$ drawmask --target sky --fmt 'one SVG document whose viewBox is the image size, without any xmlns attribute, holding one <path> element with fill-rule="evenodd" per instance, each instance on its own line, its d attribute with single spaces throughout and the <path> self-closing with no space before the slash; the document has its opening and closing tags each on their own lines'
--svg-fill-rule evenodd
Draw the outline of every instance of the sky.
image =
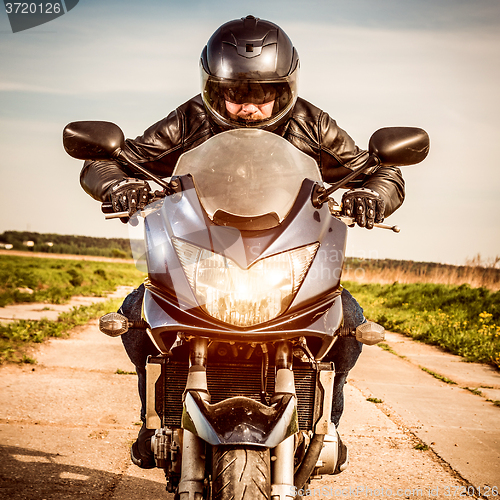
<svg viewBox="0 0 500 500">
<path fill-rule="evenodd" d="M 406 202 L 385 222 L 401 226 L 400 234 L 385 230 L 350 229 L 347 250 L 349 256 L 463 264 L 479 254 L 485 263 L 500 255 L 500 163 L 496 156 L 500 135 L 500 2 L 494 0 L 267 0 L 242 1 L 160 0 L 82 0 L 68 13 L 44 25 L 13 34 L 3 6 L 0 10 L 0 205 L 0 232 L 11 230 L 110 237 L 128 237 L 127 227 L 118 221 L 105 221 L 98 203 L 82 191 L 78 178 L 83 163 L 68 156 L 62 146 L 62 130 L 68 122 L 80 120 L 104 120 L 117 123 L 128 137 L 135 137 L 200 91 L 198 63 L 201 51 L 211 34 L 224 22 L 250 14 L 279 24 L 297 47 L 301 63 L 299 95 L 329 113 L 361 148 L 366 148 L 371 134 L 380 127 L 411 126 L 424 128 L 431 138 L 430 156 L 421 164 L 402 168 L 406 184 Z"/>
</svg>

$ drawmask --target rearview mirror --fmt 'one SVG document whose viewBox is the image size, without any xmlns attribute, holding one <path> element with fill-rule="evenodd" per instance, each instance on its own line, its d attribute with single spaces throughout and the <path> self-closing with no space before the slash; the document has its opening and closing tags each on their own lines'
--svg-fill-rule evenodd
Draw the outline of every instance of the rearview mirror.
<svg viewBox="0 0 500 500">
<path fill-rule="evenodd" d="M 70 156 L 78 159 L 87 160 L 108 159 L 118 155 L 123 147 L 125 139 L 122 130 L 114 123 L 102 121 L 79 121 L 70 123 L 64 128 L 63 135 L 63 144 L 66 151 Z"/>
<path fill-rule="evenodd" d="M 425 159 L 428 153 L 430 146 L 429 136 L 423 129 L 411 127 L 388 127 L 377 130 L 370 139 L 369 144 L 369 152 L 380 160 L 380 165 L 387 166 L 405 166 L 419 163 Z"/>
</svg>

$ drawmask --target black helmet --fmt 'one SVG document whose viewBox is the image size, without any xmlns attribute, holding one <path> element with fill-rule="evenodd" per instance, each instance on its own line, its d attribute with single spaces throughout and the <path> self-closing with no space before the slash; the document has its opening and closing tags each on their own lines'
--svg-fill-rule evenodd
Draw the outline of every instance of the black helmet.
<svg viewBox="0 0 500 500">
<path fill-rule="evenodd" d="M 299 60 L 297 52 L 285 32 L 276 24 L 250 16 L 223 24 L 212 36 L 202 52 L 200 64 L 203 102 L 213 119 L 219 124 L 226 127 L 252 127 L 272 130 L 284 121 L 290 114 L 297 98 L 297 87 L 299 68 Z"/>
</svg>

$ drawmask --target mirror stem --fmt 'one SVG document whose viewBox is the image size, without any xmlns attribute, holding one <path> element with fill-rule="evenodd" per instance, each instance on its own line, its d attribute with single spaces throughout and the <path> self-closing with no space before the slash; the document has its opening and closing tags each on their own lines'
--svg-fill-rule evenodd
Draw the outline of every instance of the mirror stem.
<svg viewBox="0 0 500 500">
<path fill-rule="evenodd" d="M 143 167 L 128 158 L 123 150 L 119 150 L 112 155 L 124 161 L 136 170 L 155 182 L 162 187 L 168 192 L 172 191 L 170 184 L 159 177 L 153 174 Z"/>
<path fill-rule="evenodd" d="M 326 202 L 328 198 L 332 193 L 346 185 L 349 182 L 363 172 L 370 168 L 378 166 L 380 164 L 380 160 L 374 155 L 370 155 L 366 162 L 358 168 L 349 173 L 349 174 L 339 181 L 333 184 L 327 189 L 321 188 L 314 191 L 313 196 L 312 202 L 315 207 L 319 208 Z"/>
</svg>

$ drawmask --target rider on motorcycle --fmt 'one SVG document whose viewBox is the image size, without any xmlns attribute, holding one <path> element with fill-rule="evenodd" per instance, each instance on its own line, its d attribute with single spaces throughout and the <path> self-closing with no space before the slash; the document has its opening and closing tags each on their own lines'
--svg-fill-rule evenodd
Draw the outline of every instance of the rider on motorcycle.
<svg viewBox="0 0 500 500">
<path fill-rule="evenodd" d="M 200 63 L 202 91 L 135 139 L 126 141 L 126 152 L 129 157 L 160 177 L 170 176 L 180 155 L 202 143 L 214 135 L 229 129 L 253 127 L 279 134 L 316 161 L 326 182 L 337 182 L 366 161 L 368 153 L 360 149 L 329 115 L 297 95 L 299 57 L 289 38 L 280 27 L 270 22 L 248 16 L 224 24 L 215 31 L 202 52 Z M 350 183 L 342 201 L 344 213 L 355 218 L 358 225 L 369 229 L 392 213 L 402 204 L 404 197 L 404 181 L 397 167 L 381 167 L 364 173 Z M 81 175 L 81 183 L 86 192 L 99 201 L 111 201 L 115 212 L 128 211 L 130 215 L 148 203 L 150 187 L 137 173 L 118 161 L 91 161 L 85 163 Z M 334 361 L 336 370 L 331 421 L 337 426 L 343 410 L 343 389 L 348 373 L 359 357 L 362 344 L 352 337 L 340 337 L 324 361 Z M 131 329 L 121 337 L 126 350 L 137 371 L 140 397 L 142 402 L 141 419 L 145 422 L 145 368 L 147 356 L 159 354 L 144 330 Z M 143 468 L 154 467 L 155 463 L 148 444 L 153 432 L 143 426 L 132 448 L 132 460 Z M 353 329 L 365 321 L 362 309 L 354 298 L 344 289 L 341 296 L 344 314 L 344 325 Z M 142 285 L 125 299 L 120 312 L 131 319 L 140 319 L 144 289 Z M 340 457 L 338 471 L 346 457 L 346 449 L 339 439 Z"/>
</svg>

